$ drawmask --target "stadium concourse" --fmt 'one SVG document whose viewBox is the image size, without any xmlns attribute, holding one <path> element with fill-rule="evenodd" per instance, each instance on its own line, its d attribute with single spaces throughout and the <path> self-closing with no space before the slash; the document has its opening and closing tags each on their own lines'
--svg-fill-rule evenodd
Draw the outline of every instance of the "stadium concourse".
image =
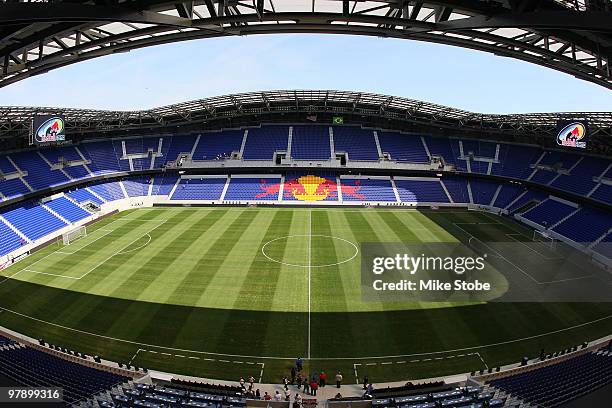
<svg viewBox="0 0 612 408">
<path fill-rule="evenodd" d="M 431 132 L 342 123 L 335 118 L 333 123 L 254 123 L 238 127 L 206 126 L 215 130 L 122 132 L 120 137 L 101 130 L 64 144 L 2 151 L 0 161 L 0 373 L 17 384 L 62 386 L 65 403 L 84 406 L 177 406 L 186 407 L 259 406 L 235 381 L 253 376 L 262 393 L 284 392 L 281 382 L 301 355 L 308 378 L 325 370 L 331 384 L 337 371 L 343 372 L 342 398 L 335 399 L 338 389 L 327 386 L 315 398 L 340 406 L 437 408 L 446 407 L 556 406 L 608 388 L 612 380 L 612 307 L 604 300 L 612 283 L 612 159 L 588 151 L 523 143 L 492 133 L 445 135 Z M 495 256 L 493 281 L 505 289 L 492 299 L 392 301 L 362 298 L 360 266 L 364 243 L 489 245 L 493 242 L 511 243 L 523 250 L 515 253 L 487 246 Z M 545 301 L 532 295 L 560 292 L 584 296 L 570 301 Z M 511 283 L 530 296 L 519 302 L 495 302 L 511 293 Z M 374 382 L 370 395 L 364 397 L 362 382 Z M 297 387 L 289 386 L 293 403 Z M 302 394 L 304 404 L 315 397 Z M 572 250 L 572 260 L 561 257 Z"/>
</svg>

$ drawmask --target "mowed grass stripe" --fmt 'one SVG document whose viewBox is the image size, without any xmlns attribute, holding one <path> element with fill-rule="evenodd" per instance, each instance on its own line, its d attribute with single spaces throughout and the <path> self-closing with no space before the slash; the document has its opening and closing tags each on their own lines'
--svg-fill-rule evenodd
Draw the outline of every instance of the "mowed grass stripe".
<svg viewBox="0 0 612 408">
<path fill-rule="evenodd" d="M 211 238 L 216 238 L 212 244 L 202 255 L 179 286 L 174 291 L 173 296 L 180 295 L 183 293 L 194 295 L 198 298 L 196 304 L 200 304 L 199 299 L 203 298 L 208 287 L 220 270 L 226 257 L 239 240 L 244 231 L 257 216 L 257 211 L 239 210 L 239 215 L 229 223 L 225 225 L 225 230 Z M 212 301 L 216 305 L 215 301 L 218 300 L 218 296 L 223 296 L 223 293 L 217 293 L 214 298 L 209 298 L 208 301 Z M 227 213 L 235 213 L 236 209 Z"/>
<path fill-rule="evenodd" d="M 33 293 L 31 297 L 22 300 L 23 306 L 21 303 L 14 306 L 21 310 L 34 311 L 45 308 L 45 301 L 49 304 L 58 304 L 65 300 L 60 291 L 55 299 L 49 299 L 44 296 L 37 296 L 37 293 Z M 64 278 L 60 278 L 52 276 L 23 272 L 17 278 L 31 281 L 38 284 L 63 288 L 69 287 L 72 280 Z M 47 258 L 43 260 L 41 256 L 42 261 L 30 267 L 35 268 L 42 265 Z M 47 254 L 57 250 L 57 248 L 49 248 L 49 252 Z M 44 291 L 44 286 L 40 286 L 37 291 Z M 104 243 L 99 243 L 100 247 L 104 247 Z M 134 227 L 138 224 L 135 220 L 134 222 Z M 21 267 L 21 263 L 19 263 L 15 266 Z M 71 309 L 66 305 L 65 310 Z M 121 219 L 123 217 L 117 217 L 117 219 Z"/>
<path fill-rule="evenodd" d="M 332 265 L 321 268 L 312 268 L 311 275 L 311 307 L 313 312 L 317 312 L 335 310 L 349 310 L 349 306 L 347 300 L 345 291 L 346 289 L 343 283 L 342 270 L 340 265 Z M 320 235 L 332 237 L 336 235 L 330 224 L 329 215 L 325 212 L 312 212 L 312 235 L 314 235 L 312 242 L 312 258 L 315 264 L 333 264 L 350 257 L 350 253 L 346 253 L 346 248 L 338 248 L 337 245 L 347 246 L 348 244 L 335 239 L 316 236 Z M 353 261 L 358 263 L 358 257 Z M 347 239 L 342 236 L 338 238 Z M 337 254 L 341 253 L 341 257 Z"/>
<path fill-rule="evenodd" d="M 253 260 L 250 264 L 240 288 L 239 296 L 234 301 L 233 309 L 250 309 L 256 304 L 255 308 L 261 310 L 271 310 L 278 286 L 278 282 L 283 264 L 271 261 L 262 254 L 261 250 L 258 250 Z M 277 210 L 274 215 L 260 241 L 259 245 L 260 249 L 265 243 L 283 236 L 289 235 L 289 233 L 294 215 L 294 211 L 288 210 Z M 287 245 L 287 240 L 279 240 L 278 246 L 274 247 L 279 251 L 278 255 L 282 256 Z M 285 296 L 288 294 L 280 293 Z"/>
<path fill-rule="evenodd" d="M 256 213 L 255 217 L 244 222 L 239 235 L 235 238 L 232 246 L 224 246 L 225 250 L 222 261 L 219 266 L 218 271 L 212 278 L 201 296 L 204 299 L 213 299 L 218 307 L 232 309 L 236 300 L 240 295 L 242 284 L 246 278 L 249 267 L 260 252 L 262 241 L 262 232 L 266 230 L 273 221 L 275 212 L 267 211 L 261 211 L 247 210 L 251 213 Z"/>
</svg>

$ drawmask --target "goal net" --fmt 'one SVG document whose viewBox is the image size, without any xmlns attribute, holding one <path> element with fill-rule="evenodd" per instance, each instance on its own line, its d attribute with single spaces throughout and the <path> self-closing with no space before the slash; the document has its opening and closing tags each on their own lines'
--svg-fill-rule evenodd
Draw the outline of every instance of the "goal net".
<svg viewBox="0 0 612 408">
<path fill-rule="evenodd" d="M 533 235 L 532 241 L 535 242 L 542 243 L 542 244 L 550 249 L 555 249 L 557 241 L 546 231 L 544 231 L 534 230 Z"/>
<path fill-rule="evenodd" d="M 87 231 L 85 226 L 81 226 L 73 229 L 67 232 L 62 235 L 64 245 L 69 245 L 75 241 L 79 239 L 87 236 Z"/>
</svg>

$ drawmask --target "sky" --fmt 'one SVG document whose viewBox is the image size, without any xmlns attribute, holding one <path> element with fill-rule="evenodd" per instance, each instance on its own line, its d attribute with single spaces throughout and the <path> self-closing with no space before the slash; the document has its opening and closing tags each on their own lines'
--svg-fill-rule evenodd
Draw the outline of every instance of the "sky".
<svg viewBox="0 0 612 408">
<path fill-rule="evenodd" d="M 157 46 L 99 58 L 65 67 L 0 88 L 0 106 L 45 106 L 124 110 L 139 110 L 212 96 L 243 92 L 282 89 L 327 89 L 372 92 L 411 98 L 481 113 L 509 113 L 587 111 L 612 111 L 612 92 L 605 88 L 544 67 L 513 59 L 456 47 L 405 40 L 353 36 L 305 35 L 267 35 L 197 40 Z"/>
</svg>

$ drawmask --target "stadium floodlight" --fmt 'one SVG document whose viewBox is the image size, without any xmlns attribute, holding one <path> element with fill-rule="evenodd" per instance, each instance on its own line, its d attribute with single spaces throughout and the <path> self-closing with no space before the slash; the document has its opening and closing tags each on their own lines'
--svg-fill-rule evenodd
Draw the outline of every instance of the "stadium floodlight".
<svg viewBox="0 0 612 408">
<path fill-rule="evenodd" d="M 64 245 L 69 245 L 75 241 L 79 239 L 87 236 L 87 231 L 86 226 L 79 226 L 63 234 L 62 237 Z"/>
</svg>

